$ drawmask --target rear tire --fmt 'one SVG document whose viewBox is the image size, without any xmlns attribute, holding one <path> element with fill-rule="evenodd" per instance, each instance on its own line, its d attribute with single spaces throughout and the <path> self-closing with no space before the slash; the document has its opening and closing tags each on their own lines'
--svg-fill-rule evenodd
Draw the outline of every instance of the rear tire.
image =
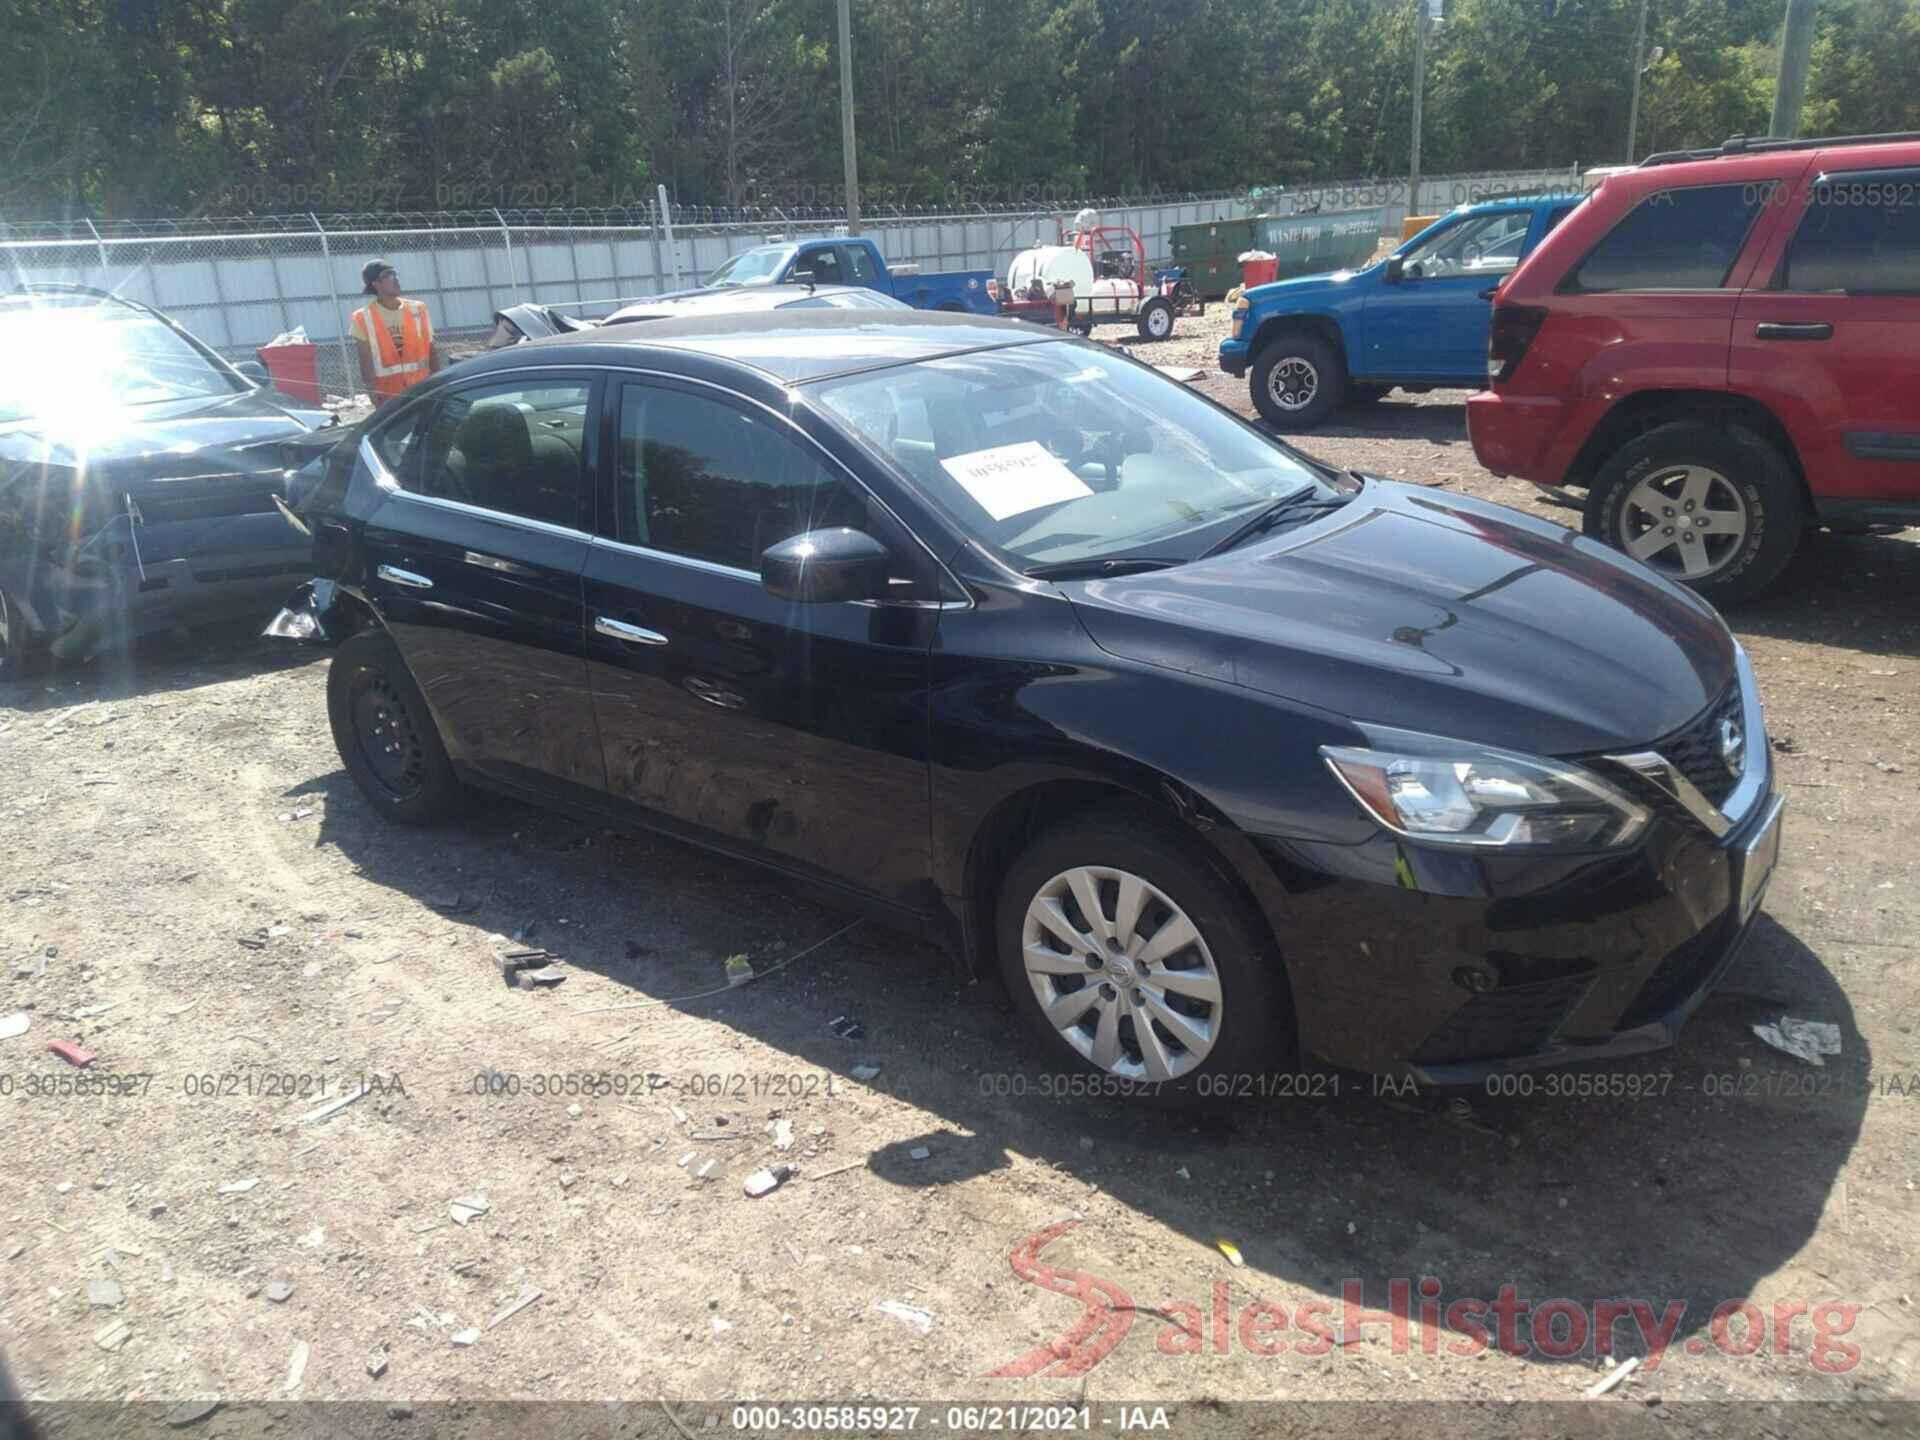
<svg viewBox="0 0 1920 1440">
<path fill-rule="evenodd" d="M 432 825 L 457 813 L 464 797 L 425 701 L 391 636 L 378 629 L 357 633 L 342 644 L 332 661 L 327 681 L 329 719 L 338 752 L 358 788 L 385 820 L 412 825 Z"/>
<path fill-rule="evenodd" d="M 1595 472 L 1584 509 L 1585 533 L 1641 560 L 1667 578 L 1686 585 L 1719 606 L 1751 598 L 1776 579 L 1792 557 L 1806 526 L 1805 506 L 1799 480 L 1785 456 L 1760 436 L 1738 427 L 1723 429 L 1696 420 L 1662 424 L 1621 447 Z"/>
<path fill-rule="evenodd" d="M 1175 319 L 1174 309 L 1170 301 L 1163 296 L 1154 296 L 1145 301 L 1137 314 L 1137 327 L 1141 338 L 1151 341 L 1165 340 L 1173 334 Z"/>
<path fill-rule="evenodd" d="M 1271 426 L 1284 431 L 1310 430 L 1320 424 L 1341 405 L 1347 386 L 1346 367 L 1326 342 L 1305 334 L 1292 334 L 1273 340 L 1261 351 L 1252 368 L 1251 383 L 1252 400 L 1261 415 Z"/>
<path fill-rule="evenodd" d="M 1104 1077 L 1116 1091 L 1178 1102 L 1205 1101 L 1232 1093 L 1238 1077 L 1268 1074 L 1285 1065 L 1294 1053 L 1293 1019 L 1278 958 L 1263 926 L 1240 895 L 1194 854 L 1194 841 L 1131 810 L 1107 810 L 1074 817 L 1039 836 L 1000 881 L 995 928 L 998 957 L 1012 1001 L 1041 1040 L 1044 1064 Z M 1088 900 L 1102 912 L 1096 919 L 1084 908 Z"/>
</svg>

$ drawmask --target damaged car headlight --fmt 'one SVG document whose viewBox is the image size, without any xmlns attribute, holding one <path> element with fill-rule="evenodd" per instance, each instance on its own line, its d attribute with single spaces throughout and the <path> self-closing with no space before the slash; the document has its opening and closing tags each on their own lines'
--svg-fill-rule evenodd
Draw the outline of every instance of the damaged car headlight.
<svg viewBox="0 0 1920 1440">
<path fill-rule="evenodd" d="M 1596 774 L 1570 762 L 1530 756 L 1402 731 L 1363 727 L 1378 748 L 1323 746 L 1320 752 L 1335 775 L 1371 817 L 1396 834 L 1425 843 L 1462 847 L 1604 849 L 1626 846 L 1639 837 L 1651 819 L 1651 811 Z"/>
</svg>

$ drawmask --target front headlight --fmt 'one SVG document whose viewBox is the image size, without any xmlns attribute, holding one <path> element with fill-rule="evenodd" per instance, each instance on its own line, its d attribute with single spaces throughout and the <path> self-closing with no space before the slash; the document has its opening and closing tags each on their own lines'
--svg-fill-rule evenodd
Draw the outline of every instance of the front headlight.
<svg viewBox="0 0 1920 1440">
<path fill-rule="evenodd" d="M 1232 302 L 1230 331 L 1232 338 L 1241 338 L 1250 307 L 1249 301 L 1243 297 L 1238 297 Z"/>
<path fill-rule="evenodd" d="M 1425 843 L 1458 847 L 1608 849 L 1626 846 L 1639 836 L 1652 816 L 1649 810 L 1597 775 L 1573 764 L 1406 732 L 1365 727 L 1380 748 L 1322 746 L 1320 751 L 1335 775 L 1368 813 L 1392 832 Z"/>
</svg>

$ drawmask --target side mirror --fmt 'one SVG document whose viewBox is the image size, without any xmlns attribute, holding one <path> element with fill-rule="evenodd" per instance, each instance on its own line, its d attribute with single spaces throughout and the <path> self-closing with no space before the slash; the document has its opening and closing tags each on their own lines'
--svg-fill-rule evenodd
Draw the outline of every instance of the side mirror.
<svg viewBox="0 0 1920 1440">
<path fill-rule="evenodd" d="M 863 531 L 840 527 L 806 532 L 769 547 L 761 556 L 761 583 L 775 597 L 798 603 L 824 603 L 885 598 L 893 562 L 886 547 Z"/>
<path fill-rule="evenodd" d="M 1405 274 L 1405 262 L 1403 258 L 1396 255 L 1388 258 L 1384 275 L 1385 282 L 1389 284 L 1397 284 L 1402 282 Z"/>
<path fill-rule="evenodd" d="M 235 363 L 233 368 L 243 377 L 257 388 L 270 388 L 272 384 L 269 374 L 263 365 L 256 360 L 242 360 Z"/>
</svg>

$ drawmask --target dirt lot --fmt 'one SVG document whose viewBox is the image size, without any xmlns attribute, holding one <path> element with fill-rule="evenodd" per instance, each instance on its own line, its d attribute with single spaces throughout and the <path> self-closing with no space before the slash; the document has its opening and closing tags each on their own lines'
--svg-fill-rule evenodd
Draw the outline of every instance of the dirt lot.
<svg viewBox="0 0 1920 1440">
<path fill-rule="evenodd" d="M 1913 976 L 1920 844 L 1920 547 L 1912 536 L 1814 540 L 1772 597 L 1729 617 L 1757 664 L 1789 807 L 1787 850 L 1754 944 L 1672 1053 L 1598 1072 L 1640 1077 L 1643 1098 L 1446 1098 L 1377 1096 L 1356 1076 L 1314 1100 L 1249 1101 L 1222 1117 L 1186 1118 L 1053 1094 L 993 985 L 969 983 L 943 957 L 697 850 L 492 803 L 461 828 L 420 836 L 375 821 L 340 768 L 323 717 L 324 654 L 236 634 L 193 636 L 0 692 L 0 1017 L 24 1010 L 31 1030 L 0 1042 L 0 1342 L 23 1393 L 50 1401 L 223 1399 L 202 1433 L 231 1433 L 242 1400 L 357 1399 L 392 1433 L 425 1433 L 380 1407 L 458 1398 L 674 1398 L 692 1429 L 732 1398 L 1574 1400 L 1608 1370 L 1601 1357 L 1449 1353 L 1463 1332 L 1417 1327 L 1407 1348 L 1376 1322 L 1323 1354 L 1260 1354 L 1213 1310 L 1338 1299 L 1349 1280 L 1379 1309 L 1394 1278 L 1439 1280 L 1441 1307 L 1463 1297 L 1686 1304 L 1668 1351 L 1555 1430 L 1572 1433 L 1600 1406 L 1670 1432 L 1807 1433 L 1813 1413 L 1788 1400 L 1861 1400 L 1844 1424 L 1900 1430 L 1920 1389 L 1915 1224 L 1920 1208 L 1920 1010 Z M 1578 520 L 1474 465 L 1458 393 L 1389 400 L 1305 442 L 1331 461 Z M 1051 1365 L 1102 1284 L 1130 1328 L 1087 1373 L 989 1374 Z M 1817 1071 L 1762 1044 L 1750 1027 L 1786 1014 L 1837 1023 L 1843 1052 Z M 533 993 L 502 984 L 494 935 L 564 953 L 573 978 Z M 1200 387 L 1246 411 L 1245 387 L 1210 370 L 1217 314 L 1156 349 L 1155 362 L 1209 367 Z M 1715 1343 L 1713 1308 L 1751 1296 L 1768 1328 L 1744 1356 L 1745 1319 Z M 784 1160 L 800 1175 L 763 1199 L 742 1194 L 749 1173 Z M 1010 1258 L 1025 1239 L 1069 1220 L 1023 1277 Z M 47 1051 L 58 1039 L 98 1054 L 82 1073 Z M 1837 1301 L 1819 1354 L 1809 1308 Z M 79 1097 L 58 1087 L 80 1075 L 118 1090 Z M 1484 1428 L 1513 1413 L 1495 1408 L 1444 1420 Z M 728 987 L 731 956 L 754 967 L 752 983 Z M 1616 1356 L 1648 1352 L 1623 1322 Z M 1771 1401 L 1747 1413 L 1683 1401 Z"/>
</svg>

